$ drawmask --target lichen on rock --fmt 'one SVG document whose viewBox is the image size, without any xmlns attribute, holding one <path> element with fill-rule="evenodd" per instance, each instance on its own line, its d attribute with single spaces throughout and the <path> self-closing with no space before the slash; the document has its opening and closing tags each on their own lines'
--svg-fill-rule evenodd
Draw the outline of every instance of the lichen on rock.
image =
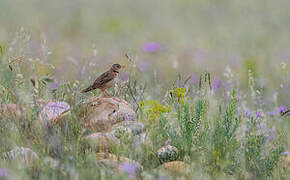
<svg viewBox="0 0 290 180">
<path fill-rule="evenodd" d="M 165 145 L 167 146 L 162 147 L 157 151 L 157 155 L 159 159 L 162 163 L 165 162 L 173 161 L 177 159 L 178 157 L 178 149 L 176 147 L 169 145 Z"/>
<path fill-rule="evenodd" d="M 30 148 L 22 147 L 15 147 L 15 148 L 8 152 L 3 153 L 2 158 L 6 161 L 11 162 L 15 161 L 16 162 L 20 162 L 26 166 L 31 166 L 36 162 L 40 159 L 39 158 L 37 154 L 32 150 Z M 20 167 L 22 167 L 21 165 Z"/>
<path fill-rule="evenodd" d="M 40 120 L 44 121 L 48 121 L 50 123 L 54 122 L 57 119 L 64 115 L 64 113 L 68 111 L 70 109 L 70 105 L 68 103 L 64 102 L 56 101 L 51 101 L 53 102 L 49 102 L 43 107 L 41 112 L 40 113 Z"/>
</svg>

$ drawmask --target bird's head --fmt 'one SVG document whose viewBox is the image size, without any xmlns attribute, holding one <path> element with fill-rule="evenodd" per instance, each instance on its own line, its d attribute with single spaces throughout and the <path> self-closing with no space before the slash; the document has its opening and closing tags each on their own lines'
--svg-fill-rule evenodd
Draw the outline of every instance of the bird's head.
<svg viewBox="0 0 290 180">
<path fill-rule="evenodd" d="M 124 68 L 125 67 L 119 64 L 113 64 L 111 68 L 111 70 L 115 72 L 115 73 L 119 73 L 120 69 Z"/>
</svg>

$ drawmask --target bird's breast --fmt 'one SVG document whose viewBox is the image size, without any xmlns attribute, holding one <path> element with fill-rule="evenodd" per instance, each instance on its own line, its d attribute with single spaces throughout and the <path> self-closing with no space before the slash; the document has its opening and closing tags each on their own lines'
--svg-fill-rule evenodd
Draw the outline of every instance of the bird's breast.
<svg viewBox="0 0 290 180">
<path fill-rule="evenodd" d="M 115 83 L 115 79 L 114 79 L 110 81 L 105 84 L 105 88 L 111 88 Z"/>
</svg>

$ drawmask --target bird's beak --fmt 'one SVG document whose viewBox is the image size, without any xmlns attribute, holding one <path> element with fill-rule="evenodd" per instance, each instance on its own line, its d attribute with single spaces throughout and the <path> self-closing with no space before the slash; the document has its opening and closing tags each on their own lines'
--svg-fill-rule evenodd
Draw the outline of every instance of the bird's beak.
<svg viewBox="0 0 290 180">
<path fill-rule="evenodd" d="M 121 65 L 121 68 L 124 69 L 127 67 L 125 65 Z"/>
</svg>

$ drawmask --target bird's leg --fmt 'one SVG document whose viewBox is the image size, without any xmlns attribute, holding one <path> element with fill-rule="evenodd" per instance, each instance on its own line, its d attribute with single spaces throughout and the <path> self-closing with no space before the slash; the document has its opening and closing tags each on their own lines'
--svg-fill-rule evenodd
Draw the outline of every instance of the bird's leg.
<svg viewBox="0 0 290 180">
<path fill-rule="evenodd" d="M 103 95 L 104 93 L 104 98 L 109 98 L 113 96 L 111 95 L 106 91 L 108 90 L 102 90 Z"/>
<path fill-rule="evenodd" d="M 111 96 L 105 89 L 104 94 L 105 92 L 105 97 L 111 97 Z"/>
</svg>

